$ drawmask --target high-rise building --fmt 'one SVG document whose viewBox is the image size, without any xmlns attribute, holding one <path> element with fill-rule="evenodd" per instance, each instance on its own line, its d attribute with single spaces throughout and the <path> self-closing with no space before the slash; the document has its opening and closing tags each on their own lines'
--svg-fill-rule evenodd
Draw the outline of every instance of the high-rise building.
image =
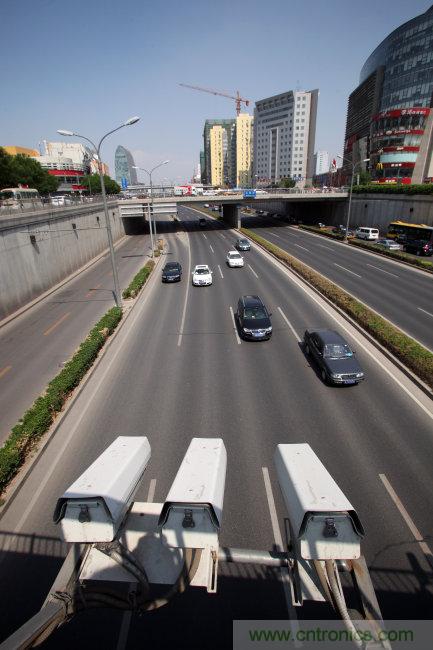
<svg viewBox="0 0 433 650">
<path fill-rule="evenodd" d="M 224 168 L 225 154 L 227 150 L 227 132 L 219 125 L 215 125 L 210 130 L 210 150 L 211 172 L 211 176 L 210 181 L 213 186 L 220 186 L 224 185 Z"/>
<path fill-rule="evenodd" d="M 200 151 L 200 169 L 201 181 L 202 183 L 205 182 L 205 153 L 204 151 Z"/>
<path fill-rule="evenodd" d="M 388 35 L 369 56 L 361 70 L 359 86 L 349 96 L 344 152 L 344 156 L 351 162 L 345 164 L 346 171 L 351 171 L 351 163 L 359 163 L 357 170 L 363 167 L 362 160 L 369 158 L 369 167 L 375 182 L 387 182 L 418 183 L 433 176 L 432 145 L 433 119 L 432 105 L 433 83 L 433 5 L 426 12 L 403 24 Z"/>
<path fill-rule="evenodd" d="M 121 186 L 126 182 L 128 186 L 137 184 L 137 173 L 134 167 L 135 163 L 131 153 L 123 146 L 119 145 L 116 150 L 115 155 L 115 178 L 117 183 Z"/>
<path fill-rule="evenodd" d="M 313 175 L 313 155 L 314 151 L 317 109 L 319 91 L 316 89 L 311 91 L 289 91 L 256 102 L 254 113 L 254 177 L 258 184 L 278 183 L 282 179 L 290 177 L 298 181 L 301 186 L 311 180 Z"/>
<path fill-rule="evenodd" d="M 253 146 L 253 117 L 246 113 L 241 113 L 236 119 L 236 187 L 251 187 L 252 183 Z"/>
<path fill-rule="evenodd" d="M 324 174 L 329 171 L 329 153 L 326 151 L 317 151 L 314 155 L 313 170 L 313 175 L 316 176 L 319 174 Z"/>
<path fill-rule="evenodd" d="M 223 181 L 220 183 L 230 187 L 236 184 L 236 119 L 216 119 L 214 120 L 206 120 L 203 133 L 204 145 L 204 175 L 203 182 L 206 184 L 212 184 L 211 138 L 210 133 L 214 126 L 220 126 L 225 134 L 223 141 L 224 148 L 223 175 Z"/>
</svg>

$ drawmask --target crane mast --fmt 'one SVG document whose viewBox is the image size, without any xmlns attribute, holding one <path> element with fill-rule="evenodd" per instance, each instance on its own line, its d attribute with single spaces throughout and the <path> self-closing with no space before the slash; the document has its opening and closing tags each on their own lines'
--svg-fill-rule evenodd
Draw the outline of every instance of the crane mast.
<svg viewBox="0 0 433 650">
<path fill-rule="evenodd" d="M 212 94 L 216 96 L 220 96 L 235 100 L 236 110 L 237 116 L 239 116 L 241 109 L 241 105 L 249 106 L 250 100 L 243 98 L 237 89 L 236 96 L 231 95 L 223 92 L 208 88 L 181 83 L 179 83 L 180 86 L 207 93 Z"/>
</svg>

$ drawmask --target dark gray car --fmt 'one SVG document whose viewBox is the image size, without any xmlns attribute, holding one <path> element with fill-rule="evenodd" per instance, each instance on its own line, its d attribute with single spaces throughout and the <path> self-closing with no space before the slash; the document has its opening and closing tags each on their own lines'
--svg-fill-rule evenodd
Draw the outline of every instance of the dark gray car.
<svg viewBox="0 0 433 650">
<path fill-rule="evenodd" d="M 167 262 L 162 271 L 162 282 L 177 282 L 181 280 L 182 268 L 179 262 Z"/>
<path fill-rule="evenodd" d="M 343 337 L 333 330 L 319 329 L 315 330 L 306 330 L 304 334 L 304 348 L 306 353 L 312 356 L 319 367 L 322 378 L 325 383 L 345 385 L 357 384 L 364 379 L 364 374 L 350 347 Z"/>
<path fill-rule="evenodd" d="M 250 243 L 247 239 L 243 238 L 238 238 L 235 243 L 235 247 L 239 250 L 244 251 L 249 251 L 251 248 Z"/>
</svg>

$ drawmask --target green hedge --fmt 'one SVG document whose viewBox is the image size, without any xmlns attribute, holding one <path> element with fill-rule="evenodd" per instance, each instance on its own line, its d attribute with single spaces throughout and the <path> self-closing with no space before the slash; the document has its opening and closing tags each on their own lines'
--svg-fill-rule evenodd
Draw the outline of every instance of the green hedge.
<svg viewBox="0 0 433 650">
<path fill-rule="evenodd" d="M 397 184 L 372 184 L 353 186 L 353 193 L 361 193 L 396 194 L 419 195 L 428 195 L 433 194 L 433 183 L 427 184 L 415 184 L 411 185 Z"/>
<path fill-rule="evenodd" d="M 342 241 L 343 239 L 344 241 L 344 234 L 340 233 L 335 233 L 319 228 L 319 227 L 300 224 L 298 228 L 313 232 L 315 232 L 326 237 Z"/>
<path fill-rule="evenodd" d="M 146 264 L 135 276 L 127 288 L 122 292 L 123 298 L 135 297 L 140 290 L 146 282 L 155 265 L 154 260 L 149 260 Z M 159 250 L 158 253 L 159 256 Z"/>
<path fill-rule="evenodd" d="M 356 321 L 378 341 L 428 385 L 433 389 L 433 354 L 411 338 L 403 333 L 397 328 L 321 275 L 290 255 L 285 251 L 247 229 L 240 229 L 246 236 L 255 241 L 284 262 Z"/>
<path fill-rule="evenodd" d="M 0 451 L 0 493 L 3 491 L 24 461 L 28 452 L 42 435 L 48 430 L 54 419 L 56 413 L 60 412 L 69 395 L 79 383 L 96 358 L 106 339 L 116 328 L 122 317 L 122 310 L 115 306 L 104 315 L 90 332 L 77 351 L 60 372 L 48 385 L 45 394 L 37 399 L 19 422 L 12 429 L 11 433 Z"/>
</svg>

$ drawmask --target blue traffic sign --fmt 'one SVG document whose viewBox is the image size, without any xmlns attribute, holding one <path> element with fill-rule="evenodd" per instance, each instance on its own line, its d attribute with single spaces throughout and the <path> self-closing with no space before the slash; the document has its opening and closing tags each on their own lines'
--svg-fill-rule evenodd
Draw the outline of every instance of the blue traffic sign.
<svg viewBox="0 0 433 650">
<path fill-rule="evenodd" d="M 128 183 L 126 177 L 122 177 L 121 181 L 121 185 L 122 189 L 127 189 L 128 185 Z"/>
<path fill-rule="evenodd" d="M 243 197 L 246 198 L 256 198 L 256 190 L 254 189 L 246 189 L 248 190 L 244 190 Z"/>
</svg>

